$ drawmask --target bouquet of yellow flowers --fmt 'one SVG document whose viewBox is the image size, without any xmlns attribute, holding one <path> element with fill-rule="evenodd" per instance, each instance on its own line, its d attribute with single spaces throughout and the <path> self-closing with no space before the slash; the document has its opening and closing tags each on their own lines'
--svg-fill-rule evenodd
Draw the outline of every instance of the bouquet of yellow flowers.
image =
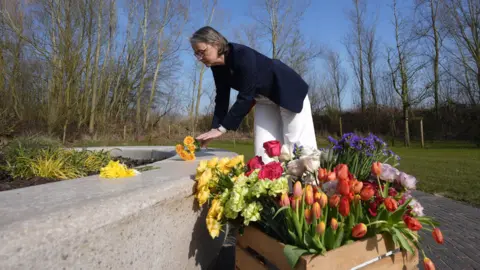
<svg viewBox="0 0 480 270">
<path fill-rule="evenodd" d="M 179 156 L 184 160 L 188 161 L 193 160 L 195 160 L 195 153 L 200 149 L 200 145 L 198 141 L 196 140 L 191 136 L 186 136 L 184 139 L 183 144 L 177 144 L 176 147 L 176 151 Z"/>
</svg>

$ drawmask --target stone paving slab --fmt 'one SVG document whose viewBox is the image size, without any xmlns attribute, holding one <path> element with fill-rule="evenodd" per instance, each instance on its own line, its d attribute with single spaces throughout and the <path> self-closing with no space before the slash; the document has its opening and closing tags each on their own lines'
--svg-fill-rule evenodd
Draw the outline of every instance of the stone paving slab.
<svg viewBox="0 0 480 270">
<path fill-rule="evenodd" d="M 423 205 L 425 215 L 431 216 L 441 223 L 440 227 L 444 236 L 445 242 L 442 246 L 435 242 L 430 232 L 425 231 L 420 234 L 423 238 L 422 244 L 426 254 L 434 263 L 437 270 L 450 269 L 455 270 L 480 269 L 480 209 L 466 204 L 443 197 L 425 193 L 416 190 L 412 195 Z M 220 253 L 217 259 L 208 270 L 223 270 L 234 269 L 235 253 L 235 249 L 231 247 L 224 247 Z M 419 268 L 423 269 L 423 258 L 421 255 Z"/>
<path fill-rule="evenodd" d="M 424 208 L 425 215 L 431 216 L 441 223 L 440 227 L 444 236 L 445 241 L 444 245 L 440 245 L 435 242 L 429 232 L 422 232 L 423 240 L 423 245 L 426 255 L 435 263 L 436 269 L 452 269 L 456 270 L 471 269 L 480 269 L 480 209 L 472 206 L 443 197 L 429 194 L 418 191 L 415 191 L 412 195 L 421 203 Z M 419 269 L 423 269 L 422 264 Z"/>
</svg>

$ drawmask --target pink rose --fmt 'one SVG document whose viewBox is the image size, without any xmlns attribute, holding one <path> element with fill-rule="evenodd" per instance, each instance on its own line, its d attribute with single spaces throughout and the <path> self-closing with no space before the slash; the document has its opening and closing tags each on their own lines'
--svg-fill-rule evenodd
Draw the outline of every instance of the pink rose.
<svg viewBox="0 0 480 270">
<path fill-rule="evenodd" d="M 263 144 L 265 151 L 269 157 L 273 157 L 280 156 L 281 150 L 281 145 L 279 141 L 277 140 L 271 140 L 273 141 L 268 141 Z"/>
<path fill-rule="evenodd" d="M 282 167 L 280 162 L 270 162 L 261 168 L 260 173 L 259 171 L 258 178 L 261 180 L 267 179 L 274 180 L 275 180 L 281 177 L 283 173 L 283 167 Z"/>
</svg>

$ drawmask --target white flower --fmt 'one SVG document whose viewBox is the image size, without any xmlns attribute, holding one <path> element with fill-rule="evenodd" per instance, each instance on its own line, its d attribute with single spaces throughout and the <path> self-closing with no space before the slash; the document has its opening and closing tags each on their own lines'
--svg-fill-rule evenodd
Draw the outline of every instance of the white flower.
<svg viewBox="0 0 480 270">
<path fill-rule="evenodd" d="M 423 210 L 424 210 L 423 206 L 416 200 L 414 199 L 413 198 L 409 204 L 412 208 L 412 212 L 418 216 L 424 216 Z"/>
<path fill-rule="evenodd" d="M 417 182 L 415 177 L 407 174 L 403 172 L 401 172 L 396 178 L 397 181 L 401 183 L 401 185 L 407 189 L 413 190 L 411 189 L 416 189 L 416 182 Z"/>
<path fill-rule="evenodd" d="M 301 157 L 310 156 L 316 156 L 320 157 L 321 152 L 317 149 L 313 147 L 305 146 L 304 146 L 301 152 Z"/>
<path fill-rule="evenodd" d="M 288 174 L 293 175 L 298 177 L 302 176 L 305 171 L 305 166 L 303 162 L 303 160 L 299 159 L 298 160 L 294 160 L 289 162 L 287 165 L 287 170 Z"/>
<path fill-rule="evenodd" d="M 309 156 L 302 156 L 300 159 L 302 160 L 306 170 L 313 173 L 314 172 L 318 170 L 320 166 L 320 161 L 319 156 L 311 155 Z"/>
<path fill-rule="evenodd" d="M 306 175 L 303 180 L 304 180 L 305 184 L 309 184 L 313 186 L 314 186 L 318 185 L 316 183 L 315 175 L 310 173 Z"/>
<path fill-rule="evenodd" d="M 322 189 L 328 197 L 333 196 L 331 195 L 335 194 L 337 188 L 338 180 L 333 180 L 335 181 L 329 181 L 325 183 L 322 185 Z"/>
<path fill-rule="evenodd" d="M 379 177 L 380 179 L 388 182 L 392 182 L 400 175 L 400 171 L 397 169 L 388 164 L 382 163 L 382 171 Z"/>
<path fill-rule="evenodd" d="M 288 144 L 284 144 L 281 149 L 281 152 L 279 157 L 279 161 L 282 162 L 288 161 L 292 159 L 293 155 L 293 146 Z"/>
</svg>

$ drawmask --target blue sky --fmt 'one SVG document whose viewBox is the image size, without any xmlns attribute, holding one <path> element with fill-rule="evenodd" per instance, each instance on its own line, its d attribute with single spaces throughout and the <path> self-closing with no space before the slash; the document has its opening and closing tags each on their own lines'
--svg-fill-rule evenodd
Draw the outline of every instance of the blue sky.
<svg viewBox="0 0 480 270">
<path fill-rule="evenodd" d="M 345 35 L 350 31 L 351 25 L 346 13 L 354 7 L 351 0 L 311 0 L 311 3 L 300 24 L 300 28 L 307 40 L 326 46 L 338 52 L 343 60 L 343 64 L 349 75 L 349 81 L 342 104 L 345 109 L 352 106 L 352 100 L 351 95 L 355 80 L 343 42 Z M 223 0 L 218 0 L 218 6 L 212 26 L 222 32 L 231 42 L 238 42 L 235 38 L 234 31 L 243 25 L 254 23 L 248 14 L 251 4 L 254 0 L 237 1 Z M 391 0 L 367 0 L 367 25 L 376 22 L 377 37 L 380 53 L 384 53 L 386 45 L 392 46 L 394 42 L 394 30 L 392 24 L 392 17 Z M 185 49 L 181 54 L 180 59 L 183 64 L 182 71 L 178 75 L 188 83 L 188 77 L 191 72 L 194 58 L 188 44 L 188 37 L 197 29 L 203 25 L 204 15 L 201 5 L 202 0 L 190 0 L 190 21 L 184 32 Z M 399 11 L 405 15 L 411 15 L 412 0 L 400 0 L 398 4 Z M 211 71 L 207 69 L 205 87 L 213 87 Z M 322 61 L 317 61 L 315 68 L 316 72 L 323 72 Z M 120 25 L 126 24 L 126 18 L 120 18 Z M 202 100 L 202 107 L 208 104 L 205 96 Z"/>
</svg>

